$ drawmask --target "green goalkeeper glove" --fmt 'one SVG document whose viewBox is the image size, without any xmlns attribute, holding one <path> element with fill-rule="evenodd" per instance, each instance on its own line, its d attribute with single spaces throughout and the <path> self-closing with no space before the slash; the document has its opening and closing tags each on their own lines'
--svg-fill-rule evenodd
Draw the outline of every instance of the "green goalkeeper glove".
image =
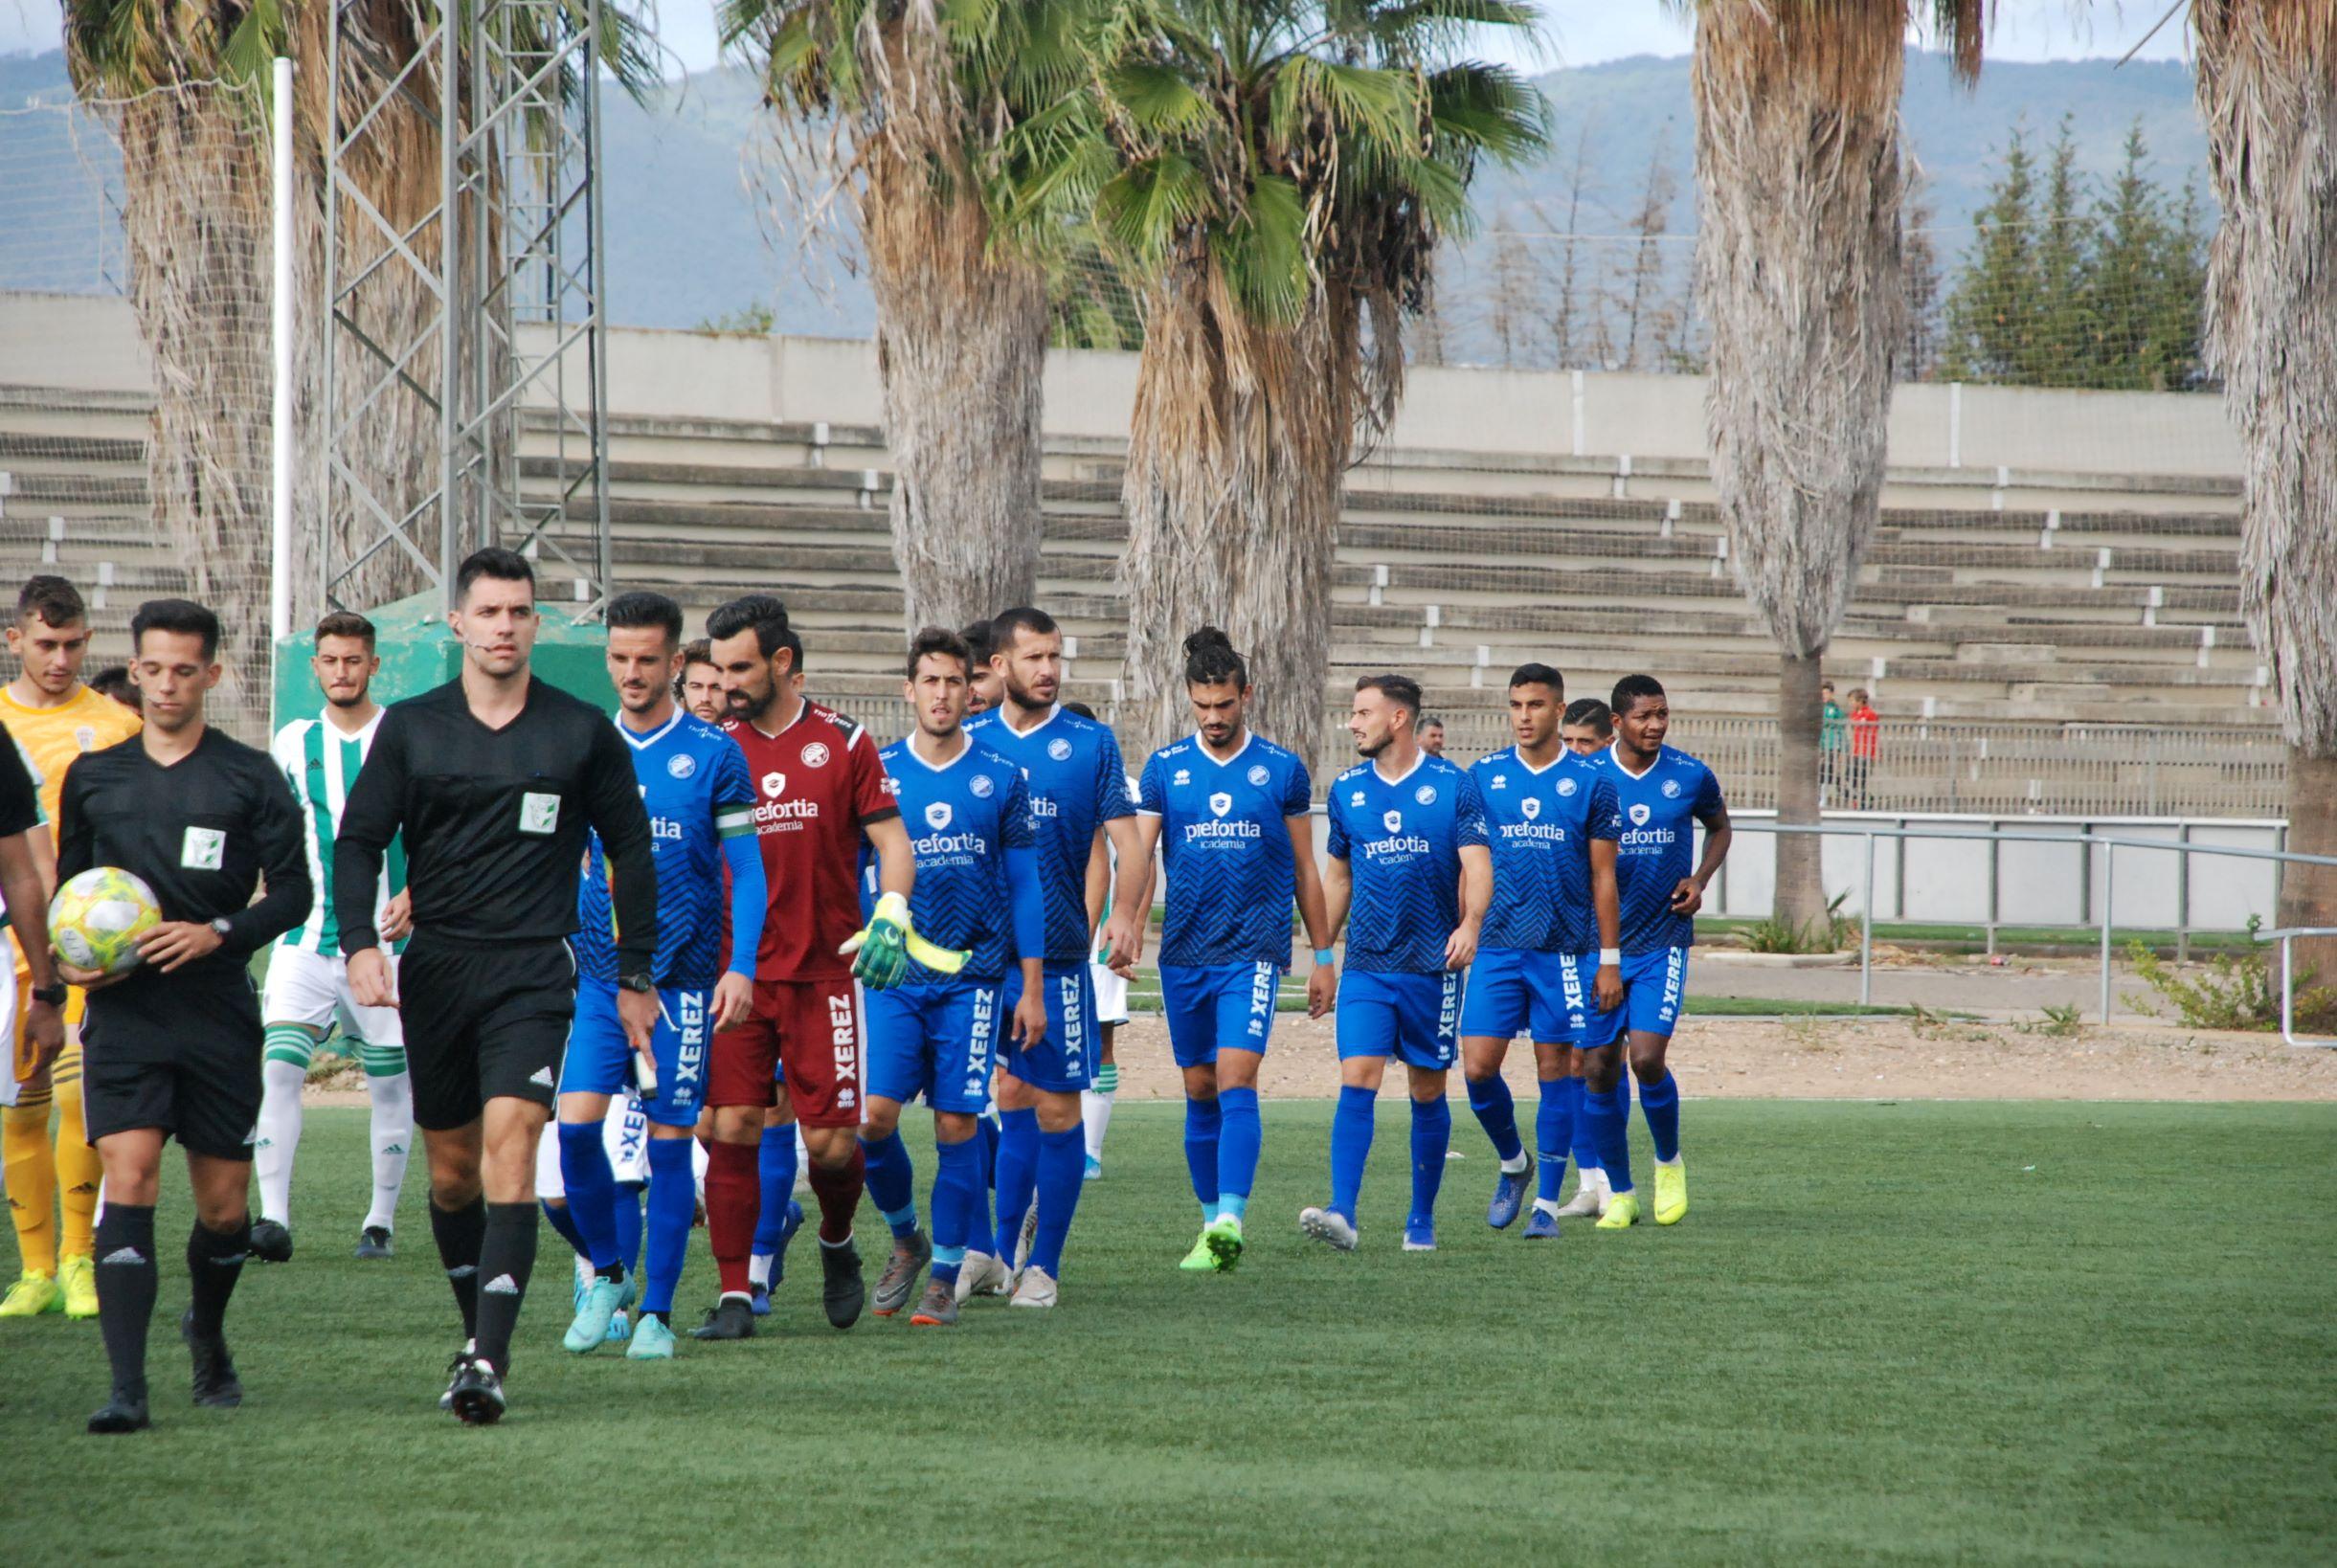
<svg viewBox="0 0 2337 1568">
<path fill-rule="evenodd" d="M 956 974 L 971 954 L 939 947 L 918 936 L 913 930 L 907 903 L 899 894 L 888 892 L 881 895 L 866 928 L 851 936 L 839 950 L 841 954 L 854 956 L 854 976 L 870 989 L 888 989 L 901 983 L 910 958 L 930 970 L 943 974 Z"/>
</svg>

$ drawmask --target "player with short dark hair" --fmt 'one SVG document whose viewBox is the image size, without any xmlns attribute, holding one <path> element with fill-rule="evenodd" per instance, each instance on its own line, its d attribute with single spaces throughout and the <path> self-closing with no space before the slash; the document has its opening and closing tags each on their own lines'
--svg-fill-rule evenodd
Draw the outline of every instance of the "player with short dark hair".
<svg viewBox="0 0 2337 1568">
<path fill-rule="evenodd" d="M 1598 698 L 1580 698 L 1568 704 L 1561 720 L 1560 738 L 1569 751 L 1580 756 L 1588 756 L 1606 748 L 1612 740 L 1612 714 L 1607 705 Z"/>
<path fill-rule="evenodd" d="M 1578 1042 L 1568 1045 L 1569 1076 L 1574 1086 L 1564 1091 L 1570 1115 L 1570 1151 L 1577 1173 L 1577 1193 L 1556 1211 L 1558 1218 L 1598 1217 L 1604 1213 L 1608 1197 L 1597 1144 L 1582 1102 L 1587 1056 Z M 1559 734 L 1569 753 L 1586 760 L 1605 750 L 1613 739 L 1612 714 L 1606 701 L 1585 696 L 1566 705 Z M 1628 1080 L 1618 1078 L 1617 1093 L 1628 1097 Z M 1546 1185 L 1553 1177 L 1546 1166 L 1542 1174 Z"/>
<path fill-rule="evenodd" d="M 724 716 L 720 675 L 713 663 L 708 639 L 701 638 L 686 642 L 682 649 L 682 670 L 674 684 L 674 694 L 683 708 L 692 716 L 710 725 L 718 726 Z"/>
<path fill-rule="evenodd" d="M 87 685 L 90 690 L 136 712 L 141 706 L 140 695 L 126 664 L 115 664 L 102 667 L 88 679 Z"/>
<path fill-rule="evenodd" d="M 1333 934 L 1353 916 L 1337 999 L 1336 1033 L 1342 1083 L 1331 1134 L 1331 1202 L 1301 1211 L 1303 1232 L 1342 1251 L 1357 1246 L 1357 1203 L 1373 1133 L 1376 1098 L 1391 1054 L 1405 1063 L 1412 1105 L 1412 1198 L 1403 1246 L 1411 1251 L 1434 1249 L 1434 1206 L 1450 1140 L 1446 1078 L 1454 1059 L 1463 974 L 1474 956 L 1494 882 L 1482 807 L 1470 774 L 1417 746 L 1420 686 L 1408 677 L 1387 673 L 1359 679 L 1348 726 L 1363 762 L 1340 774 L 1329 791 L 1326 892 Z"/>
<path fill-rule="evenodd" d="M 1427 715 L 1421 719 L 1418 731 L 1420 749 L 1429 755 L 1442 757 L 1445 748 L 1446 726 L 1440 716 Z"/>
<path fill-rule="evenodd" d="M 618 595 L 608 606 L 606 661 L 619 705 L 616 727 L 626 746 L 650 823 L 657 877 L 659 945 L 652 963 L 658 1007 L 649 1049 L 637 1057 L 616 1011 L 619 977 L 606 866 L 596 843 L 587 844 L 587 872 L 580 885 L 577 1009 L 560 1076 L 558 1145 L 567 1220 L 595 1273 L 563 1343 L 571 1353 L 589 1353 L 603 1343 L 613 1319 L 632 1299 L 618 1215 L 618 1198 L 603 1126 L 636 1084 L 647 1123 L 648 1205 L 646 1279 L 640 1295 L 642 1315 L 627 1352 L 629 1359 L 669 1359 L 675 1348 L 669 1321 L 696 1207 L 690 1141 L 706 1098 L 710 1034 L 748 1017 L 768 891 L 753 827 L 754 788 L 743 754 L 730 735 L 679 710 L 671 691 L 681 655 L 682 611 L 664 594 L 637 592 Z"/>
<path fill-rule="evenodd" d="M 1089 869 L 1090 905 L 1094 904 L 1099 885 L 1103 892 L 1089 969 L 1097 1038 L 1093 1086 L 1080 1094 L 1085 1157 L 1084 1179 L 1099 1179 L 1103 1174 L 1102 1155 L 1116 1097 L 1118 1075 L 1115 1052 L 1118 1031 L 1128 1023 L 1128 977 L 1112 971 L 1105 961 L 1109 947 L 1104 937 L 1112 912 L 1112 886 L 1117 875 L 1117 859 L 1108 840 L 1094 846 Z M 1090 704 L 1073 701 L 1062 704 L 1065 711 L 1092 722 L 1103 722 Z M 995 1142 L 996 1121 L 985 1120 L 981 1125 Z M 1135 797 L 1136 782 L 1133 777 L 1126 779 L 1132 801 Z"/>
<path fill-rule="evenodd" d="M 102 865 L 142 877 L 155 896 L 164 920 L 138 939 L 142 964 L 119 975 L 63 970 L 65 979 L 91 992 L 84 1034 L 85 1133 L 103 1162 L 106 1202 L 96 1232 L 99 1317 L 113 1378 L 112 1399 L 88 1421 L 91 1432 L 123 1433 L 148 1426 L 145 1345 L 160 1282 L 154 1229 L 163 1143 L 174 1136 L 185 1152 L 197 1215 L 186 1252 L 193 1299 L 179 1326 L 192 1355 L 196 1403 L 232 1408 L 242 1393 L 223 1332 L 224 1315 L 249 1249 L 251 1140 L 261 1101 L 261 1019 L 246 967 L 252 955 L 309 912 L 314 895 L 295 803 L 269 757 L 207 725 L 204 697 L 218 681 L 219 620 L 206 608 L 183 599 L 146 601 L 131 618 L 131 636 L 147 718 L 138 736 L 76 759 L 66 773 L 60 808 L 57 871 L 63 881 Z"/>
<path fill-rule="evenodd" d="M 1152 753 L 1139 775 L 1138 853 L 1120 862 L 1113 935 L 1122 974 L 1132 973 L 1149 910 L 1153 855 L 1157 845 L 1167 885 L 1158 970 L 1171 1046 L 1186 1093 L 1184 1146 L 1192 1186 L 1202 1211 L 1202 1229 L 1180 1266 L 1190 1271 L 1230 1271 L 1243 1256 L 1245 1217 L 1263 1146 L 1256 1078 L 1270 1038 L 1282 974 L 1289 965 L 1293 901 L 1315 952 L 1308 990 L 1311 1015 L 1327 1013 L 1337 997 L 1331 924 L 1313 851 L 1311 781 L 1301 758 L 1251 731 L 1245 718 L 1253 694 L 1246 662 L 1222 630 L 1205 626 L 1186 638 L 1184 675 L 1197 732 Z"/>
<path fill-rule="evenodd" d="M 996 706 L 1000 695 L 1000 678 L 994 663 L 995 646 L 992 619 L 984 617 L 969 624 L 960 634 L 968 648 L 970 676 L 968 717 L 988 711 Z"/>
<path fill-rule="evenodd" d="M 994 1059 L 1001 1042 L 1034 1045 L 1047 1027 L 1043 976 L 1044 915 L 1026 781 L 1015 764 L 964 732 L 970 653 L 956 633 L 928 627 L 911 641 L 905 691 L 916 728 L 882 752 L 917 856 L 911 912 L 918 928 L 944 948 L 967 952 L 962 968 L 947 975 L 913 965 L 901 987 L 868 994 L 868 1116 L 861 1131 L 869 1193 L 893 1231 L 895 1251 L 874 1292 L 878 1315 L 891 1315 L 908 1304 L 919 1271 L 930 1258 L 933 1274 L 910 1320 L 921 1326 L 949 1326 L 956 1321 L 955 1285 L 970 1243 L 989 1240 L 976 1124 L 989 1098 Z M 931 1242 L 918 1228 L 910 1159 L 897 1128 L 902 1106 L 922 1092 L 933 1109 L 937 1157 Z M 1022 977 L 1020 1001 L 1009 1005 L 1002 980 L 1018 964 Z"/>
<path fill-rule="evenodd" d="M 98 1315 L 93 1232 L 102 1171 L 98 1156 L 82 1135 L 82 1051 L 77 1029 L 86 998 L 76 989 L 63 996 L 65 1034 L 62 1049 L 43 1060 L 27 1026 L 36 1013 L 29 952 L 14 954 L 14 1030 L 0 1033 L 11 1048 L 0 1077 L 0 1164 L 18 1248 L 21 1274 L 0 1298 L 0 1318 L 24 1318 L 60 1311 L 71 1321 Z M 56 887 L 54 833 L 65 772 L 76 758 L 136 734 L 140 722 L 134 706 L 112 703 L 79 681 L 91 636 L 85 606 L 71 582 L 43 573 L 27 579 L 5 638 L 21 668 L 0 692 L 0 716 L 26 755 L 45 817 L 28 838 L 48 892 Z"/>
<path fill-rule="evenodd" d="M 870 967 L 881 950 L 900 953 L 909 926 L 915 860 L 874 741 L 859 724 L 802 698 L 795 680 L 802 647 L 777 597 L 752 594 L 722 605 L 707 620 L 711 651 L 724 680 L 728 733 L 744 751 L 757 793 L 753 814 L 769 893 L 750 1017 L 714 1036 L 708 1089 L 716 1119 L 705 1191 L 709 1240 L 720 1274 L 720 1297 L 694 1336 L 706 1339 L 742 1339 L 753 1333 L 751 1259 L 764 1192 L 757 1166 L 777 1077 L 784 1077 L 786 1118 L 801 1126 L 819 1206 L 823 1310 L 840 1331 L 858 1321 L 866 1294 L 852 1229 L 865 1174 L 858 1134 L 862 1112 L 861 1020 L 853 976 L 892 983 Z M 875 847 L 881 895 L 863 933 L 858 869 L 863 836 Z M 865 936 L 857 961 L 843 952 L 857 934 Z"/>
<path fill-rule="evenodd" d="M 1507 700 L 1515 745 L 1478 759 L 1469 770 L 1483 806 L 1492 853 L 1494 896 L 1468 979 L 1460 1028 L 1468 1099 L 1500 1163 L 1487 1222 L 1501 1230 L 1517 1219 L 1535 1165 L 1518 1135 L 1514 1101 L 1501 1070 L 1511 1041 L 1521 1031 L 1533 1041 L 1540 1101 L 1535 1125 L 1541 1176 L 1527 1239 L 1557 1237 L 1560 1193 L 1581 1089 L 1571 1071 L 1572 1046 L 1579 1042 L 1603 1043 L 1622 1021 L 1613 845 L 1618 830 L 1613 788 L 1584 760 L 1561 747 L 1558 731 L 1563 702 L 1562 676 L 1549 664 L 1529 661 L 1512 672 Z"/>
<path fill-rule="evenodd" d="M 1595 764 L 1612 782 L 1623 817 L 1616 875 L 1621 904 L 1620 947 L 1628 1014 L 1628 1052 L 1656 1156 L 1654 1221 L 1674 1224 L 1687 1213 L 1687 1189 L 1678 1146 L 1678 1093 L 1665 1060 L 1683 999 L 1694 916 L 1728 851 L 1733 835 L 1718 776 L 1703 762 L 1665 744 L 1671 714 L 1663 686 L 1652 677 L 1635 673 L 1616 682 L 1610 700 L 1616 735 Z M 1587 1053 L 1585 1103 L 1612 1196 L 1598 1228 L 1624 1229 L 1639 1219 L 1628 1158 L 1628 1104 L 1619 1093 L 1623 1043 L 1610 1043 Z M 1702 855 L 1690 867 L 1695 824 L 1706 829 Z"/>
<path fill-rule="evenodd" d="M 391 706 L 344 809 L 334 860 L 334 906 L 352 995 L 364 1006 L 401 1006 L 416 1111 L 431 1164 L 431 1227 L 468 1337 L 440 1403 L 468 1424 L 492 1423 L 504 1413 L 512 1335 L 535 1260 L 540 1218 L 533 1197 L 536 1156 L 575 1007 L 575 964 L 566 940 L 577 930 L 577 890 L 588 835 L 595 833 L 612 864 L 621 1026 L 637 1051 L 648 1045 L 656 1019 L 657 886 L 650 826 L 625 745 L 598 709 L 531 676 L 529 661 L 538 627 L 532 568 L 515 551 L 486 548 L 461 562 L 448 623 L 464 649 L 456 680 Z M 374 916 L 382 856 L 403 832 L 415 930 L 393 982 Z"/>
<path fill-rule="evenodd" d="M 1043 610 L 1023 605 L 1003 612 L 992 622 L 993 664 L 1000 679 L 1000 705 L 967 724 L 968 732 L 1019 766 L 1029 784 L 1046 926 L 1043 966 L 1048 1028 L 1037 1044 L 1006 1045 L 998 1095 L 1002 1124 L 996 1162 L 997 1232 L 994 1251 L 970 1250 L 958 1281 L 960 1297 L 1009 1292 L 1012 1306 L 1048 1310 L 1058 1301 L 1061 1259 L 1086 1174 L 1081 1094 L 1093 1086 L 1095 1040 L 1089 963 L 1102 889 L 1090 882 L 1096 844 L 1108 837 L 1125 865 L 1140 852 L 1119 749 L 1110 728 L 1068 713 L 1057 702 L 1063 671 L 1063 638 L 1057 622 Z M 1021 1001 L 1020 975 L 1008 979 L 1013 1001 Z"/>
<path fill-rule="evenodd" d="M 254 1153 L 262 1217 L 252 1226 L 253 1256 L 266 1263 L 291 1258 L 290 1191 L 303 1123 L 303 1092 L 316 1047 L 337 1022 L 355 1046 L 367 1084 L 372 1165 L 371 1199 L 360 1228 L 355 1257 L 377 1261 L 393 1256 L 394 1217 L 414 1136 L 413 1104 L 400 1019 L 394 1009 L 359 1006 L 350 991 L 331 898 L 335 836 L 348 793 L 380 728 L 383 708 L 370 697 L 370 683 L 380 668 L 373 623 L 353 612 L 336 611 L 321 619 L 314 631 L 311 669 L 326 703 L 317 716 L 291 721 L 277 731 L 270 752 L 296 799 L 316 900 L 304 919 L 279 941 L 272 952 L 260 1003 L 267 1035 L 262 1068 L 265 1093 Z M 392 951 L 392 968 L 411 924 L 402 844 L 392 843 L 379 897 L 376 921 Z"/>
</svg>

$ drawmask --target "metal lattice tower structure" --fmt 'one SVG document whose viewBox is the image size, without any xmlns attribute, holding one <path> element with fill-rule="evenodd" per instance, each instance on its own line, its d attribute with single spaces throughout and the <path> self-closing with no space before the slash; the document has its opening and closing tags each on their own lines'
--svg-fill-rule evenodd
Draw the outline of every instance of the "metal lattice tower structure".
<svg viewBox="0 0 2337 1568">
<path fill-rule="evenodd" d="M 324 528 L 324 600 L 338 605 L 352 576 L 383 550 L 400 553 L 450 596 L 456 565 L 474 549 L 497 543 L 535 559 L 546 603 L 574 595 L 579 619 L 605 601 L 611 572 L 606 434 L 606 332 L 597 63 L 603 43 L 601 0 L 466 0 L 411 9 L 418 45 L 394 60 L 367 24 L 380 11 L 366 0 L 333 0 L 328 26 L 324 380 L 326 504 L 341 525 Z M 357 450 L 387 397 L 418 398 L 438 429 L 437 464 L 404 464 L 405 483 L 381 478 L 401 470 Z M 436 125 L 438 196 L 416 211 L 388 200 L 386 171 L 414 153 L 416 129 Z M 366 302 L 393 285 L 421 307 L 383 312 Z"/>
</svg>

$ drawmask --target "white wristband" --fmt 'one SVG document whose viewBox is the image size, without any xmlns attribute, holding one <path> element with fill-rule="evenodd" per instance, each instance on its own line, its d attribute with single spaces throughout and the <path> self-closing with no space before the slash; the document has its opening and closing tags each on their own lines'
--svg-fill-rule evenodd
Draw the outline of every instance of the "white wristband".
<svg viewBox="0 0 2337 1568">
<path fill-rule="evenodd" d="M 1599 951 L 1599 967 L 1619 967 L 1621 954 L 1618 949 L 1606 948 Z"/>
</svg>

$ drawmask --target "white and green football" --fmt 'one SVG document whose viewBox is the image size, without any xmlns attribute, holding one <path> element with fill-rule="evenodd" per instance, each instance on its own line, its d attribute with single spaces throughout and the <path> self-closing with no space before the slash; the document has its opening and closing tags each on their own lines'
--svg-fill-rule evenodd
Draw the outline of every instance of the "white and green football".
<svg viewBox="0 0 2337 1568">
<path fill-rule="evenodd" d="M 54 947 L 66 963 L 78 969 L 113 974 L 127 972 L 141 961 L 136 940 L 162 922 L 157 898 L 145 881 L 124 869 L 101 866 L 84 871 L 65 882 L 52 901 L 48 926 Z"/>
</svg>

